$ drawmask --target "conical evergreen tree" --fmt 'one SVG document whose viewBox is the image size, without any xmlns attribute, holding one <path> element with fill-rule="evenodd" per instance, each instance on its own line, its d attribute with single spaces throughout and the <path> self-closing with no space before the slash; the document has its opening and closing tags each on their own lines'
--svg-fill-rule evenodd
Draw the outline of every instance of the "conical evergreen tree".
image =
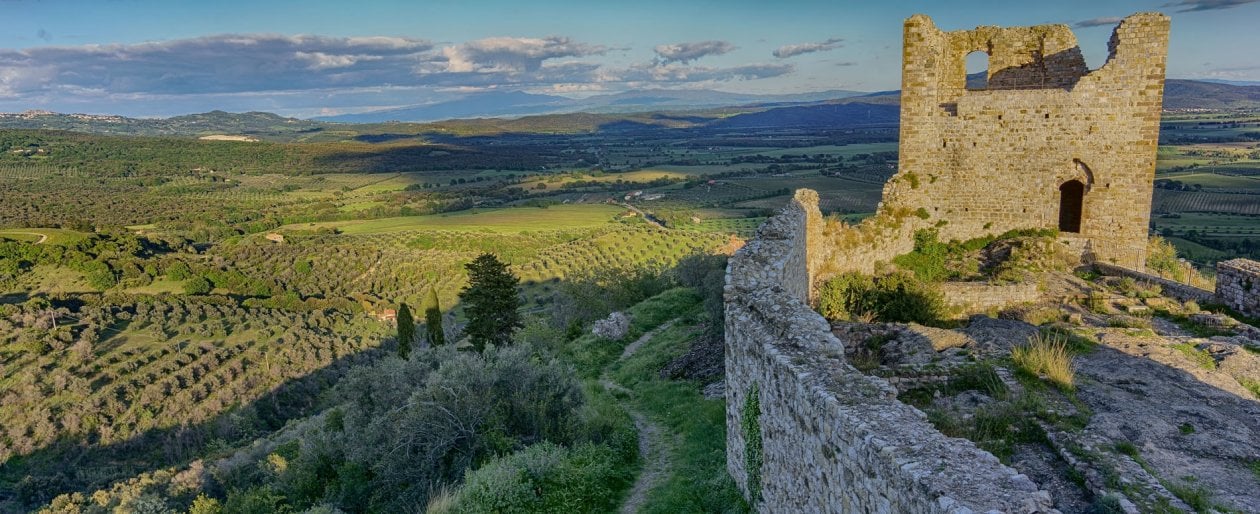
<svg viewBox="0 0 1260 514">
<path fill-rule="evenodd" d="M 469 284 L 459 293 L 468 319 L 466 330 L 475 351 L 483 351 L 487 342 L 500 346 L 510 343 L 513 331 L 523 325 L 518 309 L 523 303 L 517 291 L 518 278 L 509 271 L 507 265 L 499 260 L 495 255 L 486 253 L 481 255 L 465 266 L 469 273 Z"/>
<path fill-rule="evenodd" d="M 431 287 L 429 290 L 424 307 L 424 316 L 426 327 L 426 337 L 431 346 L 439 346 L 445 344 L 445 336 L 442 324 L 442 315 L 438 297 L 436 291 Z"/>
<path fill-rule="evenodd" d="M 407 304 L 401 303 L 397 313 L 397 320 L 398 356 L 406 360 L 410 353 L 415 334 L 414 320 Z"/>
</svg>

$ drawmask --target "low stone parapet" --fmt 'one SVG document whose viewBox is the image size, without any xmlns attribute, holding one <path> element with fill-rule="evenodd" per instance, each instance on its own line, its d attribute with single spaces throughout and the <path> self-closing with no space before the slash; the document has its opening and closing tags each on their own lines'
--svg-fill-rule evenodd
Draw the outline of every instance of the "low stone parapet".
<svg viewBox="0 0 1260 514">
<path fill-rule="evenodd" d="M 981 312 L 993 309 L 1001 309 L 1018 304 L 1036 301 L 1041 296 L 1037 283 L 1029 282 L 1010 284 L 997 284 L 985 282 L 947 282 L 941 285 L 941 290 L 947 302 L 951 307 L 969 312 Z"/>
<path fill-rule="evenodd" d="M 1214 292 L 1165 278 L 1119 266 L 1099 262 L 1094 264 L 1095 268 L 1104 275 L 1128 277 L 1141 281 L 1160 285 L 1163 294 L 1181 301 L 1193 301 L 1201 303 L 1209 303 L 1215 300 Z"/>
<path fill-rule="evenodd" d="M 806 304 L 810 279 L 809 234 L 819 233 L 808 225 L 818 222 L 816 196 L 802 191 L 779 215 L 766 222 L 755 240 L 733 256 L 727 269 L 725 370 L 726 374 L 728 471 L 758 512 L 902 512 L 907 513 L 1054 512 L 1049 494 L 969 441 L 944 436 L 929 423 L 923 413 L 896 400 L 896 389 L 884 379 L 863 374 L 844 361 L 844 343 L 831 333 L 831 325 Z"/>
<path fill-rule="evenodd" d="M 1247 259 L 1234 259 L 1217 263 L 1217 284 L 1215 294 L 1218 301 L 1235 310 L 1247 316 L 1260 317 L 1260 262 Z"/>
</svg>

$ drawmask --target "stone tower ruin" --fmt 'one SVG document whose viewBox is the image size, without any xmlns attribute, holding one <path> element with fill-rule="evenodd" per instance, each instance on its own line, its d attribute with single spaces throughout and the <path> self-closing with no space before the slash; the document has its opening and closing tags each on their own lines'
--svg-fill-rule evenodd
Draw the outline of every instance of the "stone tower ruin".
<svg viewBox="0 0 1260 514">
<path fill-rule="evenodd" d="M 1015 229 L 1059 228 L 1064 242 L 1099 261 L 1139 271 L 1144 268 L 1169 28 L 1167 16 L 1141 13 L 1124 19 L 1114 32 L 1106 65 L 1088 71 L 1073 33 L 1064 25 L 1011 28 L 986 27 L 954 32 L 939 31 L 928 17 L 916 14 L 905 22 L 899 172 L 887 183 L 878 213 L 853 226 L 824 219 L 816 192 L 802 188 L 728 263 L 724 297 L 727 468 L 739 488 L 759 512 L 912 512 L 952 514 L 987 512 L 1056 513 L 1050 494 L 968 440 L 944 436 L 919 411 L 897 400 L 897 388 L 886 380 L 860 372 L 846 361 L 845 348 L 868 344 L 868 339 L 833 333 L 831 324 L 809 306 L 819 284 L 843 272 L 875 273 L 883 264 L 914 249 L 917 232 L 935 228 L 943 240 L 965 240 Z M 965 57 L 975 50 L 989 55 L 987 88 L 967 89 Z M 1227 283 L 1249 284 L 1251 267 L 1221 274 Z M 984 296 L 1001 296 L 986 287 Z"/>
<path fill-rule="evenodd" d="M 1159 13 L 1140 13 L 1125 18 L 1113 33 L 1105 66 L 1088 71 L 1075 37 L 1066 25 L 1003 28 L 991 26 L 952 32 L 940 31 L 926 15 L 914 15 L 904 23 L 904 40 L 899 173 L 885 187 L 883 208 L 924 209 L 943 240 L 968 238 L 1020 228 L 1057 228 L 1066 235 L 1079 234 L 1096 260 L 1140 270 L 1144 267 L 1165 71 L 1169 18 Z M 967 88 L 965 58 L 974 51 L 988 54 L 987 85 L 982 89 Z"/>
</svg>

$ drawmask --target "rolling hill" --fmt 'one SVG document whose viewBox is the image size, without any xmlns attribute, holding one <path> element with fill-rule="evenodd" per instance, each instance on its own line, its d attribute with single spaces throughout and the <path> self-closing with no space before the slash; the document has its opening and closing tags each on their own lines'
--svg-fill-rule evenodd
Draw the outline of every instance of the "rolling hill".
<svg viewBox="0 0 1260 514">
<path fill-rule="evenodd" d="M 710 91 L 643 90 L 577 99 L 520 92 L 478 93 L 447 102 L 405 108 L 311 120 L 288 118 L 265 112 L 230 113 L 219 111 L 160 119 L 147 119 L 34 111 L 16 114 L 0 114 L 0 129 L 44 129 L 115 135 L 200 137 L 223 134 L 277 141 L 312 140 L 343 140 L 373 134 L 407 137 L 428 133 L 461 134 L 594 132 L 604 130 L 706 127 L 728 129 L 762 127 L 846 127 L 897 123 L 899 90 L 863 94 L 841 90 L 785 95 L 749 95 Z M 1165 109 L 1260 109 L 1260 86 L 1246 86 L 1171 78 L 1166 82 Z"/>
</svg>

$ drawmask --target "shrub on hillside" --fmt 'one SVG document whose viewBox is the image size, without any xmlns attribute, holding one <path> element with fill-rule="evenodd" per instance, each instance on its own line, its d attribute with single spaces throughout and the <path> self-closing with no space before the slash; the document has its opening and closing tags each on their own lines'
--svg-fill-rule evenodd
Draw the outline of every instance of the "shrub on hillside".
<svg viewBox="0 0 1260 514">
<path fill-rule="evenodd" d="M 1055 240 L 1058 231 L 1030 229 L 1013 230 L 997 235 L 990 235 L 963 241 L 941 242 L 937 229 L 925 229 L 914 233 L 914 251 L 895 257 L 892 262 L 900 268 L 912 272 L 921 280 L 935 282 L 950 280 L 967 280 L 985 277 L 1008 281 L 1020 281 L 1025 279 L 1027 272 L 1065 270 L 1069 256 Z"/>
<path fill-rule="evenodd" d="M 1176 247 L 1170 241 L 1158 236 L 1153 236 L 1148 240 L 1146 266 L 1151 271 L 1164 278 L 1211 290 L 1215 287 L 1214 279 L 1203 274 L 1191 264 L 1178 258 Z"/>
<path fill-rule="evenodd" d="M 833 278 L 824 283 L 819 291 L 819 311 L 827 318 L 833 320 L 853 320 L 871 316 L 880 321 L 898 322 L 935 323 L 946 317 L 947 311 L 943 295 L 935 283 L 918 279 L 915 275 L 907 273 L 895 273 L 874 277 L 856 273 L 846 273 Z"/>
<path fill-rule="evenodd" d="M 694 288 L 703 296 L 704 307 L 709 319 L 705 336 L 711 340 L 722 340 L 724 332 L 724 295 L 725 275 L 728 256 L 719 254 L 703 254 L 697 253 L 680 260 L 671 273 L 679 285 Z"/>
<path fill-rule="evenodd" d="M 558 286 L 554 318 L 559 327 L 580 324 L 605 317 L 614 311 L 627 308 L 673 287 L 673 282 L 660 264 L 653 262 L 647 264 L 631 266 L 612 266 L 592 267 L 571 274 Z"/>
<path fill-rule="evenodd" d="M 1146 265 L 1148 269 L 1163 277 L 1180 282 L 1184 282 L 1186 278 L 1185 268 L 1178 259 L 1176 248 L 1167 240 L 1158 236 L 1153 236 L 1148 240 Z"/>
<path fill-rule="evenodd" d="M 456 512 L 475 513 L 517 512 L 522 513 L 579 512 L 608 512 L 615 509 L 620 499 L 620 493 L 633 477 L 628 468 L 619 465 L 617 453 L 607 446 L 596 444 L 585 444 L 570 448 L 544 442 L 503 458 L 495 460 L 469 474 L 452 510 Z"/>
<path fill-rule="evenodd" d="M 571 369 L 557 361 L 539 356 L 532 348 L 513 346 L 487 349 L 484 355 L 459 351 L 449 346 L 414 350 L 409 360 L 391 359 L 352 370 L 337 387 L 332 399 L 340 406 L 324 426 L 303 438 L 300 446 L 279 448 L 259 465 L 232 478 L 225 485 L 245 490 L 253 484 L 263 483 L 295 508 L 328 501 L 347 511 L 403 511 L 427 501 L 433 484 L 456 483 L 470 470 L 495 455 L 502 455 L 545 441 L 564 445 L 590 433 L 583 427 L 602 418 L 583 409 L 584 397 Z"/>
</svg>

